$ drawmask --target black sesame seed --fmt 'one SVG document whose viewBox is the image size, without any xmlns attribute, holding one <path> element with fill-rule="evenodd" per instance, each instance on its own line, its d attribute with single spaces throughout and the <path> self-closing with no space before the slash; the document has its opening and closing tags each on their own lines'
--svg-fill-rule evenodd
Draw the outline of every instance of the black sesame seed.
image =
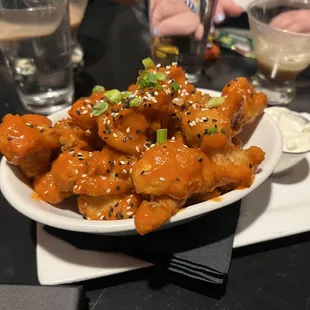
<svg viewBox="0 0 310 310">
<path fill-rule="evenodd" d="M 73 181 L 73 186 L 77 185 L 76 184 L 76 181 Z"/>
<path fill-rule="evenodd" d="M 163 147 L 164 148 L 166 148 L 165 144 Z"/>
<path fill-rule="evenodd" d="M 81 112 L 78 110 L 76 111 L 77 115 L 81 115 Z"/>
<path fill-rule="evenodd" d="M 150 104 L 148 104 L 148 107 L 151 108 L 153 106 Z"/>
<path fill-rule="evenodd" d="M 145 93 L 142 89 L 141 94 L 142 95 L 146 94 Z"/>
<path fill-rule="evenodd" d="M 250 93 L 250 96 L 253 97 L 253 95 L 254 94 Z"/>
<path fill-rule="evenodd" d="M 108 135 L 111 135 L 112 131 L 113 130 L 108 130 Z"/>
<path fill-rule="evenodd" d="M 8 135 L 8 139 L 10 142 L 13 138 L 9 136 Z"/>
<path fill-rule="evenodd" d="M 123 116 L 121 113 L 119 116 L 119 120 L 120 120 L 124 117 Z"/>
<path fill-rule="evenodd" d="M 121 167 L 122 164 L 120 160 L 119 164 Z"/>
<path fill-rule="evenodd" d="M 119 192 L 120 188 L 119 185 L 118 187 L 117 185 L 116 188 Z"/>
<path fill-rule="evenodd" d="M 201 138 L 201 136 L 198 132 L 197 137 L 200 138 Z"/>
<path fill-rule="evenodd" d="M 140 174 L 141 175 L 143 175 L 145 172 L 143 169 Z"/>
<path fill-rule="evenodd" d="M 107 140 L 108 138 L 109 137 L 104 137 L 104 140 Z"/>
<path fill-rule="evenodd" d="M 145 98 L 143 98 L 143 102 L 147 102 L 147 99 Z"/>
<path fill-rule="evenodd" d="M 230 87 L 230 82 L 228 85 L 227 83 L 227 87 Z"/>
<path fill-rule="evenodd" d="M 115 175 L 116 179 L 118 177 L 118 173 L 116 173 Z"/>
<path fill-rule="evenodd" d="M 172 117 L 176 116 L 176 113 L 172 113 L 171 116 L 174 116 Z"/>
<path fill-rule="evenodd" d="M 226 132 L 224 128 L 222 128 L 221 131 L 224 135 Z"/>
<path fill-rule="evenodd" d="M 155 96 L 155 92 L 151 92 L 151 95 L 154 96 Z"/>
<path fill-rule="evenodd" d="M 110 207 L 110 211 L 112 214 L 114 210 L 113 207 Z"/>
<path fill-rule="evenodd" d="M 82 215 L 84 219 L 87 219 L 87 217 L 85 213 L 82 214 Z"/>
<path fill-rule="evenodd" d="M 128 135 L 128 139 L 131 140 L 132 140 L 132 136 L 130 135 Z"/>
<path fill-rule="evenodd" d="M 109 126 L 106 124 L 105 126 L 106 130 L 109 130 Z"/>
<path fill-rule="evenodd" d="M 146 143 L 145 145 L 146 147 L 150 147 L 152 145 L 150 143 Z"/>
<path fill-rule="evenodd" d="M 140 133 L 140 129 L 137 129 L 136 132 L 136 134 L 139 134 Z"/>
<path fill-rule="evenodd" d="M 180 181 L 180 178 L 178 177 L 176 177 L 176 181 Z"/>
<path fill-rule="evenodd" d="M 125 138 L 123 138 L 123 142 L 126 142 L 128 140 Z"/>
<path fill-rule="evenodd" d="M 43 133 L 44 131 L 44 129 L 40 129 L 40 133 Z"/>
<path fill-rule="evenodd" d="M 129 207 L 130 206 L 131 209 L 134 205 L 133 203 L 130 203 Z"/>
<path fill-rule="evenodd" d="M 115 207 L 118 207 L 119 205 L 119 203 L 117 203 L 116 202 Z"/>
<path fill-rule="evenodd" d="M 192 113 L 190 112 L 186 112 L 187 115 L 190 115 Z"/>
<path fill-rule="evenodd" d="M 215 123 L 214 128 L 218 128 L 217 123 L 216 125 Z"/>
<path fill-rule="evenodd" d="M 212 119 L 212 122 L 217 122 L 217 120 L 216 119 Z"/>
<path fill-rule="evenodd" d="M 101 132 L 104 134 L 108 133 L 104 130 L 104 131 Z"/>
<path fill-rule="evenodd" d="M 81 161 L 85 159 L 83 157 L 79 157 L 77 158 Z"/>
<path fill-rule="evenodd" d="M 203 121 L 206 122 L 210 121 L 209 120 L 209 118 L 207 118 Z"/>
<path fill-rule="evenodd" d="M 191 122 L 189 119 L 187 123 L 190 124 Z"/>
<path fill-rule="evenodd" d="M 254 166 L 250 163 L 249 166 L 250 169 Z"/>
<path fill-rule="evenodd" d="M 31 128 L 33 128 L 33 124 L 30 123 L 29 126 Z"/>
<path fill-rule="evenodd" d="M 109 169 L 105 170 L 108 172 L 106 173 L 110 173 L 110 170 Z"/>
<path fill-rule="evenodd" d="M 204 159 L 200 157 L 198 160 L 200 162 L 204 161 L 202 160 Z"/>
<path fill-rule="evenodd" d="M 112 216 L 111 212 L 109 212 L 108 215 L 109 218 L 113 217 Z"/>
<path fill-rule="evenodd" d="M 88 166 L 90 164 L 86 161 L 85 160 L 85 165 Z"/>
</svg>

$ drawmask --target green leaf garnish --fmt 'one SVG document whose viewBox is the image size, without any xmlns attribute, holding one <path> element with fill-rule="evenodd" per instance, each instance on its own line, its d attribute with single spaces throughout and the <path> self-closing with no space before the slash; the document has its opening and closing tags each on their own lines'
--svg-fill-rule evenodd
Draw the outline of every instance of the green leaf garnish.
<svg viewBox="0 0 310 310">
<path fill-rule="evenodd" d="M 142 101 L 143 100 L 139 97 L 136 97 L 132 99 L 129 104 L 130 104 L 131 107 L 139 107 Z"/>
<path fill-rule="evenodd" d="M 172 82 L 171 85 L 171 86 L 173 90 L 174 91 L 178 91 L 180 89 L 180 85 L 176 82 Z"/>
<path fill-rule="evenodd" d="M 156 72 L 156 77 L 158 81 L 163 81 L 167 80 L 167 75 L 161 72 Z"/>
<path fill-rule="evenodd" d="M 146 70 L 150 69 L 155 68 L 155 65 L 151 58 L 147 58 L 143 60 L 142 61 L 142 62 Z"/>
<path fill-rule="evenodd" d="M 225 98 L 223 97 L 214 97 L 210 99 L 206 105 L 206 108 L 215 108 L 221 105 L 225 102 Z"/>
<path fill-rule="evenodd" d="M 112 90 L 111 90 L 105 93 L 104 96 L 106 100 L 113 104 L 118 103 L 122 100 L 122 94 L 119 90 L 115 89 L 114 89 Z"/>
<path fill-rule="evenodd" d="M 99 116 L 105 112 L 107 111 L 109 104 L 102 100 L 100 101 L 96 104 L 96 105 L 92 107 L 92 114 L 95 116 Z"/>
<path fill-rule="evenodd" d="M 165 143 L 167 140 L 167 129 L 161 129 L 157 130 L 157 143 Z"/>
<path fill-rule="evenodd" d="M 104 92 L 105 90 L 105 88 L 104 87 L 100 85 L 96 85 L 92 90 L 92 93 L 100 92 Z"/>
</svg>

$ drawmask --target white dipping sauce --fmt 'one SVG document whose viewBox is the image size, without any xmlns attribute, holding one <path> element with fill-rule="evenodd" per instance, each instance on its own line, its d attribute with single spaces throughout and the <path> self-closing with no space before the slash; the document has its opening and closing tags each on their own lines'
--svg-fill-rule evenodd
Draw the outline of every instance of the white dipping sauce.
<svg viewBox="0 0 310 310">
<path fill-rule="evenodd" d="M 283 107 L 271 107 L 265 109 L 265 112 L 271 116 L 279 126 L 283 136 L 283 151 L 292 153 L 305 152 L 310 150 L 310 124 L 307 120 L 300 116 L 295 112 Z"/>
</svg>

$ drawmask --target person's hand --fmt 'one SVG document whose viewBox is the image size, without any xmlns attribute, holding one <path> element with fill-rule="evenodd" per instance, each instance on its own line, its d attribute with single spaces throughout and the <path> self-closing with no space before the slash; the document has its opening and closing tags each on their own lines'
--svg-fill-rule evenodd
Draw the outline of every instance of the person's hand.
<svg viewBox="0 0 310 310">
<path fill-rule="evenodd" d="M 201 39 L 203 35 L 203 27 L 201 23 L 198 15 L 192 12 L 190 8 L 185 4 L 184 0 L 151 0 L 150 5 L 150 17 L 151 29 L 154 35 L 158 36 L 175 35 L 187 35 L 194 34 L 197 40 Z"/>
<path fill-rule="evenodd" d="M 190 8 L 186 5 L 184 0 L 150 0 L 150 13 L 151 29 L 154 35 L 158 36 L 173 35 L 187 35 L 194 34 L 195 38 L 198 40 L 202 38 L 204 30 L 198 15 L 192 12 Z M 223 22 L 227 16 L 237 16 L 241 14 L 243 10 L 232 1 L 234 0 L 218 0 L 218 2 L 215 13 L 214 22 L 219 23 Z"/>
<path fill-rule="evenodd" d="M 218 1 L 214 17 L 214 22 L 218 24 L 223 22 L 226 18 L 226 16 L 235 17 L 236 17 L 242 14 L 243 10 L 240 6 L 239 6 L 232 0 L 218 0 Z"/>
<path fill-rule="evenodd" d="M 310 33 L 310 10 L 293 10 L 291 11 L 283 12 L 276 17 L 271 20 L 270 25 L 271 26 L 280 29 L 298 33 Z"/>
</svg>

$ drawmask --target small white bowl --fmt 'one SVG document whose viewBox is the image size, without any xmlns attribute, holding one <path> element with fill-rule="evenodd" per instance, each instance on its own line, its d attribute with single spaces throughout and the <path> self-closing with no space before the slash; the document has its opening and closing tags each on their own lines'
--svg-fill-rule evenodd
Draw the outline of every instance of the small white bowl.
<svg viewBox="0 0 310 310">
<path fill-rule="evenodd" d="M 310 145 L 308 150 L 302 151 L 303 152 L 285 151 L 283 150 L 280 158 L 272 174 L 273 176 L 282 175 L 286 173 L 305 158 L 310 150 Z M 284 107 L 269 107 L 265 109 L 265 110 L 268 115 L 268 110 L 271 111 L 271 110 L 278 111 L 284 111 L 293 114 L 296 118 L 297 116 L 302 125 L 310 124 L 310 121 L 299 113 L 288 109 Z M 281 131 L 281 127 L 279 125 L 280 129 Z M 283 134 L 282 130 L 281 133 Z"/>
</svg>

